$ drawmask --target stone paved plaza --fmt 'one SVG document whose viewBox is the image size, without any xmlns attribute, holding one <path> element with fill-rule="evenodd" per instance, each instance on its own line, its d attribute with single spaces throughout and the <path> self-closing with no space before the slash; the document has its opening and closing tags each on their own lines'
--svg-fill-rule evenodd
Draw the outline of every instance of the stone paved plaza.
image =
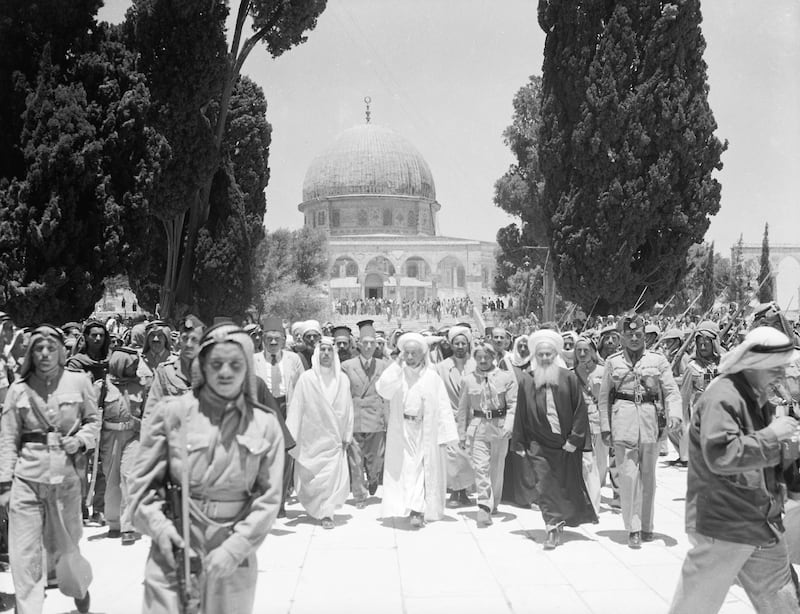
<svg viewBox="0 0 800 614">
<path fill-rule="evenodd" d="M 492 527 L 477 528 L 474 508 L 448 510 L 445 520 L 411 531 L 404 519 L 379 521 L 380 501 L 375 496 L 364 511 L 347 504 L 336 517 L 336 529 L 324 530 L 305 516 L 297 504 L 289 505 L 287 518 L 279 520 L 259 552 L 259 577 L 255 614 L 408 614 L 461 613 L 653 614 L 666 612 L 688 544 L 682 527 L 686 472 L 659 462 L 656 519 L 656 540 L 636 552 L 627 548 L 621 517 L 604 504 L 599 524 L 565 529 L 564 544 L 551 553 L 541 550 L 545 532 L 540 513 L 502 504 Z M 105 528 L 88 528 L 82 549 L 94 566 L 92 613 L 129 614 L 141 612 L 143 569 L 149 542 L 146 538 L 131 547 L 121 547 L 118 541 L 104 538 Z M 728 614 L 754 612 L 742 590 L 733 587 L 721 612 Z M 72 601 L 56 591 L 48 591 L 45 607 L 46 614 L 62 614 L 73 611 Z M 10 592 L 10 574 L 0 574 L 0 590 Z"/>
</svg>

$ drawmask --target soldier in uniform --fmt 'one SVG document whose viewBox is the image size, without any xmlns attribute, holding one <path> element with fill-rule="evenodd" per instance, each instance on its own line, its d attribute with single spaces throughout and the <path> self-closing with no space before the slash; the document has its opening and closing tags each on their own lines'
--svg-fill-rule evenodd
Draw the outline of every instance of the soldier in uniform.
<svg viewBox="0 0 800 614">
<path fill-rule="evenodd" d="M 257 403 L 257 384 L 253 369 L 253 346 L 249 335 L 233 323 L 223 323 L 207 330 L 202 338 L 195 363 L 197 378 L 192 382 L 193 394 L 164 397 L 152 408 L 148 426 L 143 432 L 130 492 L 132 520 L 138 529 L 153 539 L 145 569 L 143 612 L 150 614 L 172 614 L 181 610 L 174 548 L 188 548 L 199 556 L 203 566 L 197 584 L 201 613 L 250 614 L 253 608 L 257 575 L 256 552 L 274 524 L 281 501 L 284 443 L 278 415 Z M 164 494 L 158 487 L 166 481 L 188 484 L 188 492 L 182 491 L 182 499 L 188 502 L 190 543 L 186 544 L 173 521 L 164 514 Z"/>
<path fill-rule="evenodd" d="M 193 315 L 189 315 L 182 319 L 179 325 L 179 353 L 157 367 L 147 398 L 142 420 L 146 421 L 155 405 L 165 396 L 178 396 L 191 390 L 192 376 L 192 364 L 196 356 L 204 328 L 203 322 Z"/>
<path fill-rule="evenodd" d="M 671 328 L 666 331 L 661 338 L 659 351 L 663 354 L 670 363 L 676 384 L 680 389 L 683 385 L 684 375 L 688 367 L 689 359 L 685 352 L 678 355 L 684 340 L 683 332 L 677 328 Z M 667 441 L 662 441 L 660 448 L 660 456 L 667 456 L 669 449 L 667 442 L 671 442 L 678 454 L 677 462 L 670 462 L 675 466 L 687 466 L 683 463 L 688 462 L 688 415 L 684 414 L 682 424 L 676 428 L 667 430 Z"/>
<path fill-rule="evenodd" d="M 353 442 L 349 449 L 348 458 L 350 463 L 351 489 L 356 500 L 356 507 L 364 507 L 367 494 L 375 495 L 383 470 L 387 417 L 388 409 L 384 400 L 376 391 L 375 384 L 388 365 L 388 361 L 374 357 L 375 345 L 375 332 L 372 320 L 364 320 L 357 323 L 359 329 L 358 356 L 345 361 L 341 365 L 342 372 L 349 378 L 354 409 Z"/>
<path fill-rule="evenodd" d="M 710 382 L 718 373 L 718 367 L 721 357 L 720 333 L 718 325 L 712 321 L 704 321 L 699 324 L 694 333 L 695 343 L 695 354 L 687 363 L 680 382 L 677 382 L 680 388 L 683 405 L 683 423 L 682 427 L 683 435 L 680 440 L 679 458 L 669 464 L 684 468 L 688 466 L 688 430 L 694 406 L 702 393 Z"/>
<path fill-rule="evenodd" d="M 614 445 L 623 520 L 628 535 L 628 547 L 639 550 L 642 541 L 653 541 L 653 530 L 656 461 L 658 457 L 658 442 L 666 426 L 676 427 L 681 423 L 682 409 L 681 398 L 668 361 L 663 355 L 644 349 L 644 322 L 640 315 L 622 316 L 618 324 L 623 349 L 607 358 L 598 400 L 602 436 L 607 445 Z"/>
<path fill-rule="evenodd" d="M 74 598 L 78 612 L 88 612 L 90 603 L 88 588 L 92 572 L 78 550 L 82 532 L 81 511 L 81 475 L 75 464 L 76 456 L 95 444 L 99 431 L 96 396 L 89 376 L 84 373 L 65 369 L 66 355 L 62 332 L 51 325 L 42 325 L 34 330 L 19 372 L 19 378 L 9 388 L 0 423 L 0 506 L 9 506 L 10 562 L 16 597 L 16 611 L 20 614 L 42 613 L 47 572 L 43 567 L 43 546 L 47 553 L 48 567 L 54 568 L 60 591 Z"/>
</svg>

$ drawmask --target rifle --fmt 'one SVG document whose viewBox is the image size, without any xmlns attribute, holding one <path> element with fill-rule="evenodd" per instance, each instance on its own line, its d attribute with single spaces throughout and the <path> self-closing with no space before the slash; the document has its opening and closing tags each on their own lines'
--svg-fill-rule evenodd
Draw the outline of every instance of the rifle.
<svg viewBox="0 0 800 614">
<path fill-rule="evenodd" d="M 696 325 L 683 343 L 671 361 L 670 365 L 673 372 L 675 368 L 693 340 L 697 329 Z M 713 305 L 709 309 L 704 312 L 700 319 L 701 322 L 706 319 L 713 309 Z M 695 300 L 701 296 L 699 295 Z"/>
<path fill-rule="evenodd" d="M 579 334 L 582 333 L 586 325 L 593 314 L 600 297 L 598 296 L 595 300 L 591 309 L 589 313 L 583 323 L 580 330 L 578 332 Z"/>
<path fill-rule="evenodd" d="M 728 349 L 727 338 L 729 332 L 735 322 L 742 317 L 746 308 L 749 304 L 758 294 L 761 288 L 768 279 L 770 279 L 770 275 L 765 277 L 756 289 L 752 293 L 750 297 L 747 301 L 743 301 L 735 313 L 731 318 L 724 329 L 720 334 L 720 342 L 726 350 Z"/>
<path fill-rule="evenodd" d="M 641 293 L 635 304 L 633 308 L 633 313 L 637 312 L 640 307 L 642 306 L 643 302 L 643 298 L 649 286 L 645 286 L 645 287 Z"/>
<path fill-rule="evenodd" d="M 689 305 L 679 317 L 675 319 L 676 326 L 677 328 L 677 323 L 685 317 L 702 295 L 702 293 L 696 296 Z M 661 344 L 661 338 L 651 349 L 651 351 L 655 351 Z M 706 313 L 707 315 L 710 311 L 709 309 Z M 705 314 L 704 315 L 703 319 L 705 318 Z"/>
<path fill-rule="evenodd" d="M 656 317 L 658 317 L 662 314 L 675 298 L 675 294 L 673 294 L 667 302 L 656 315 Z"/>
<path fill-rule="evenodd" d="M 168 459 L 165 482 L 165 504 L 163 510 L 168 519 L 172 521 L 183 540 L 184 546 L 180 547 L 173 545 L 173 552 L 176 563 L 176 571 L 180 609 L 180 614 L 199 614 L 201 605 L 199 579 L 202 569 L 202 563 L 198 556 L 191 556 L 190 539 L 188 459 L 186 443 L 186 424 L 182 421 L 180 427 L 182 443 L 180 447 L 182 456 L 181 461 L 181 477 L 180 484 L 176 484 L 170 473 L 169 462 L 170 454 L 168 446 L 167 455 Z"/>
</svg>

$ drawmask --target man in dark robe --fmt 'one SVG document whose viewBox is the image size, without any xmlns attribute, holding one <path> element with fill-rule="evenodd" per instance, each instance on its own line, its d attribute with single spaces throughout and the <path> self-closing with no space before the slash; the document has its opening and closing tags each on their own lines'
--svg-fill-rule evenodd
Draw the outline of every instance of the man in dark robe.
<svg viewBox="0 0 800 614">
<path fill-rule="evenodd" d="M 547 530 L 544 548 L 551 551 L 558 545 L 563 526 L 577 526 L 586 522 L 598 522 L 586 489 L 582 475 L 582 452 L 587 448 L 588 418 L 587 409 L 580 385 L 574 373 L 557 365 L 556 360 L 562 348 L 563 340 L 557 332 L 544 328 L 531 335 L 529 344 L 534 360 L 533 377 L 525 378 L 520 382 L 511 448 L 520 455 L 528 454 L 532 459 L 536 477 L 537 499 Z"/>
</svg>

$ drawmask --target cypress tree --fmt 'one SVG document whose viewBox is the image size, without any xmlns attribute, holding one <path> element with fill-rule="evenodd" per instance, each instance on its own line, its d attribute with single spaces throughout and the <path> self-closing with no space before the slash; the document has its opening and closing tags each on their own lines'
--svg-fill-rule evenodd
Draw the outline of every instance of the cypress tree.
<svg viewBox="0 0 800 614">
<path fill-rule="evenodd" d="M 707 100 L 708 90 L 699 0 L 665 3 L 655 0 L 619 0 L 567 1 L 539 0 L 539 21 L 546 35 L 542 89 L 542 117 L 537 151 L 544 179 L 542 199 L 549 240 L 555 254 L 556 280 L 564 297 L 588 309 L 599 296 L 596 308 L 600 313 L 631 307 L 646 286 L 645 305 L 668 298 L 686 273 L 686 258 L 689 246 L 701 242 L 711 216 L 719 210 L 720 185 L 711 174 L 721 167 L 720 157 L 726 146 L 713 135 L 717 126 Z"/>
<path fill-rule="evenodd" d="M 770 262 L 770 255 L 768 233 L 768 224 L 766 222 L 762 242 L 762 249 L 760 259 L 760 268 L 758 278 L 759 290 L 758 297 L 760 302 L 765 303 L 775 300 L 774 291 L 774 280 L 772 277 Z"/>
</svg>

